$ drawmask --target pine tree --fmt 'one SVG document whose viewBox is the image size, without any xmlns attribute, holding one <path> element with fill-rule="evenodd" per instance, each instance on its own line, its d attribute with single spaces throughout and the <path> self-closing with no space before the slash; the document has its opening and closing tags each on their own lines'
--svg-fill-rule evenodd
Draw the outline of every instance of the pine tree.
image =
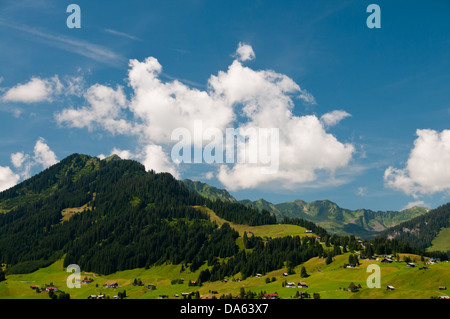
<svg viewBox="0 0 450 319">
<path fill-rule="evenodd" d="M 303 278 L 305 278 L 309 276 L 307 273 L 307 272 L 304 266 L 302 266 L 301 271 L 300 277 Z"/>
<path fill-rule="evenodd" d="M 245 248 L 248 248 L 248 238 L 247 233 L 248 232 L 244 231 L 243 238 L 243 243 Z"/>
</svg>

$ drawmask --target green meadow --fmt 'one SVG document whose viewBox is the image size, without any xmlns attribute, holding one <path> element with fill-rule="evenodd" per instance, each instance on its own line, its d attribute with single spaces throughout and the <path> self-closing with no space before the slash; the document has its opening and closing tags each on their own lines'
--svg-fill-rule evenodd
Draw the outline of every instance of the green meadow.
<svg viewBox="0 0 450 319">
<path fill-rule="evenodd" d="M 229 223 L 232 228 L 239 232 L 240 237 L 241 235 L 242 237 L 245 231 L 250 236 L 252 232 L 255 236 L 264 237 L 269 237 L 271 238 L 289 236 L 317 236 L 311 233 L 306 233 L 306 228 L 297 225 L 281 224 L 254 226 L 231 223 L 223 219 L 218 216 L 210 209 L 206 207 L 200 206 L 196 206 L 196 208 L 208 214 L 212 222 L 216 222 L 220 226 L 224 223 Z"/>
<path fill-rule="evenodd" d="M 207 282 L 200 287 L 188 285 L 189 280 L 196 281 L 200 271 L 208 267 L 204 265 L 195 272 L 181 271 L 181 265 L 165 265 L 155 266 L 148 269 L 137 269 L 122 271 L 106 276 L 81 272 L 81 281 L 86 277 L 94 279 L 93 283 L 81 284 L 81 288 L 75 288 L 69 289 L 65 283 L 70 274 L 64 270 L 62 260 L 29 274 L 15 275 L 8 275 L 6 281 L 0 283 L 0 298 L 10 298 L 45 299 L 49 298 L 48 293 L 44 292 L 38 293 L 29 287 L 33 285 L 41 287 L 51 284 L 64 292 L 69 293 L 72 299 L 85 299 L 92 295 L 104 295 L 112 298 L 125 290 L 129 299 L 155 299 L 164 294 L 174 299 L 177 293 L 181 299 L 181 294 L 198 291 L 202 298 L 212 297 L 230 293 L 234 295 L 239 294 L 241 288 L 255 292 L 278 293 L 279 297 L 285 299 L 295 298 L 296 292 L 308 292 L 312 297 L 315 292 L 319 294 L 321 299 L 427 299 L 448 294 L 447 290 L 439 290 L 438 286 L 450 286 L 450 266 L 448 262 L 442 262 L 437 264 L 427 265 L 428 269 L 421 269 L 424 265 L 419 256 L 409 256 L 416 261 L 416 268 L 407 268 L 405 262 L 394 262 L 390 264 L 383 264 L 378 261 L 360 260 L 361 264 L 356 268 L 351 269 L 343 268 L 343 264 L 348 262 L 349 252 L 335 257 L 334 261 L 326 266 L 325 259 L 316 257 L 295 268 L 295 274 L 284 277 L 285 269 L 280 269 L 266 274 L 261 277 L 250 277 L 240 281 L 234 280 L 239 278 L 239 273 L 225 282 Z M 368 288 L 366 282 L 368 275 L 367 266 L 374 263 L 380 266 L 381 274 L 381 288 Z M 283 281 L 299 283 L 300 281 L 308 283 L 309 288 L 290 288 L 282 287 Z M 352 283 L 362 286 L 357 292 L 351 292 L 346 289 Z M 303 265 L 306 269 L 309 277 L 300 279 L 300 270 Z M 119 288 L 105 288 L 103 284 L 117 282 Z M 145 286 L 133 286 L 134 279 L 140 279 Z M 184 278 L 184 284 L 171 284 L 172 280 Z M 146 286 L 150 284 L 156 286 L 156 290 L 149 290 Z M 266 283 L 266 278 L 276 278 L 274 282 Z M 387 285 L 395 287 L 395 290 L 386 290 Z M 217 290 L 217 294 L 211 293 Z"/>
<path fill-rule="evenodd" d="M 450 227 L 446 228 L 444 228 L 440 231 L 438 235 L 432 242 L 432 246 L 426 249 L 428 250 L 426 251 L 446 251 L 450 250 Z"/>
</svg>

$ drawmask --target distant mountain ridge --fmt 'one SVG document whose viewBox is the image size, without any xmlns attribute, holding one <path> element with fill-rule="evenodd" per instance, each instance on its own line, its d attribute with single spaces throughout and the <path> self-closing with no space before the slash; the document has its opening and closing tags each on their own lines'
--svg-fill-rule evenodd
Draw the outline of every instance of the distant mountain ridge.
<svg viewBox="0 0 450 319">
<path fill-rule="evenodd" d="M 352 234 L 364 238 L 371 238 L 390 227 L 392 227 L 416 217 L 427 213 L 428 209 L 421 207 L 415 207 L 400 211 L 374 211 L 367 209 L 350 210 L 339 207 L 337 204 L 328 200 L 318 200 L 309 203 L 300 199 L 292 201 L 274 204 L 263 199 L 252 201 L 247 199 L 238 201 L 224 189 L 219 189 L 202 182 L 194 182 L 186 180 L 182 182 L 191 190 L 210 199 L 219 199 L 234 202 L 238 202 L 247 206 L 271 212 L 280 220 L 284 217 L 305 219 L 311 221 L 324 228 L 331 233 L 335 233 L 339 235 L 348 235 Z"/>
</svg>

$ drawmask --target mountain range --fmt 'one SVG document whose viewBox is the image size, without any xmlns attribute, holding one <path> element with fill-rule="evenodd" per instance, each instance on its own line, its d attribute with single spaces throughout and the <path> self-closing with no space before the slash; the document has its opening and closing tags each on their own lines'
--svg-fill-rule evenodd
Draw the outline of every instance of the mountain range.
<svg viewBox="0 0 450 319">
<path fill-rule="evenodd" d="M 307 202 L 300 199 L 292 201 L 274 204 L 263 199 L 254 201 L 248 200 L 236 200 L 227 190 L 214 187 L 202 182 L 185 179 L 183 183 L 189 189 L 196 192 L 202 196 L 212 199 L 219 199 L 235 203 L 236 202 L 262 210 L 266 210 L 277 216 L 278 220 L 282 220 L 284 217 L 305 219 L 313 222 L 324 228 L 331 233 L 335 233 L 339 235 L 355 235 L 362 238 L 372 238 L 388 228 L 396 226 L 404 222 L 428 213 L 429 209 L 421 207 L 415 207 L 399 211 L 373 211 L 369 209 L 364 209 L 352 210 L 339 207 L 336 203 L 328 200 L 319 200 L 311 202 Z"/>
</svg>

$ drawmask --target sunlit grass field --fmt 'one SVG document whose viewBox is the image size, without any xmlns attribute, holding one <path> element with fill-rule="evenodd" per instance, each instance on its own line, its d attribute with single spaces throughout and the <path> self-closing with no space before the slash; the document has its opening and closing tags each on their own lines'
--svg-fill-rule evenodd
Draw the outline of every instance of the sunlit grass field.
<svg viewBox="0 0 450 319">
<path fill-rule="evenodd" d="M 330 265 L 325 265 L 325 259 L 316 257 L 295 268 L 296 273 L 286 277 L 282 276 L 286 269 L 281 269 L 268 273 L 261 277 L 251 277 L 241 281 L 236 281 L 229 277 L 227 282 L 207 282 L 200 287 L 187 285 L 189 280 L 196 281 L 200 272 L 207 267 L 206 264 L 195 272 L 185 271 L 181 272 L 181 265 L 163 265 L 152 267 L 148 269 L 136 269 L 123 271 L 105 276 L 81 273 L 81 281 L 86 277 L 93 278 L 94 282 L 87 284 L 81 284 L 81 288 L 67 288 L 66 281 L 70 274 L 64 270 L 62 260 L 58 261 L 50 266 L 29 274 L 7 276 L 7 280 L 0 283 L 0 298 L 49 298 L 48 293 L 44 292 L 38 293 L 30 288 L 31 284 L 42 287 L 52 283 L 57 288 L 70 294 L 72 299 L 85 299 L 89 296 L 102 294 L 112 298 L 125 290 L 128 298 L 135 299 L 143 298 L 154 299 L 162 295 L 166 295 L 173 299 L 177 293 L 181 299 L 181 294 L 198 291 L 202 298 L 213 297 L 212 291 L 219 292 L 213 296 L 219 297 L 223 294 L 239 294 L 241 288 L 255 292 L 278 293 L 279 297 L 285 299 L 294 298 L 297 291 L 302 292 L 306 291 L 311 295 L 318 293 L 321 299 L 426 299 L 448 294 L 447 290 L 439 290 L 438 286 L 450 286 L 450 266 L 448 262 L 442 262 L 438 264 L 428 265 L 428 270 L 419 269 L 424 265 L 419 256 L 410 256 L 416 260 L 416 268 L 407 268 L 405 262 L 396 262 L 389 264 L 384 264 L 377 261 L 361 260 L 361 265 L 357 268 L 351 269 L 343 268 L 343 264 L 348 262 L 349 252 L 336 257 Z M 379 264 L 381 271 L 381 288 L 368 288 L 366 282 L 368 275 L 367 266 L 373 263 Z M 301 281 L 308 283 L 309 288 L 286 288 L 281 286 L 284 281 L 297 283 Z M 346 291 L 351 282 L 361 285 L 361 289 L 357 292 Z M 103 285 L 108 282 L 118 282 L 119 288 L 104 288 Z M 310 277 L 300 279 L 300 270 L 303 265 Z M 141 279 L 145 286 L 133 286 L 134 279 Z M 183 278 L 185 283 L 172 285 L 171 280 Z M 150 284 L 155 285 L 157 290 L 149 290 L 146 286 Z M 266 279 L 275 277 L 275 281 L 266 284 Z M 395 290 L 389 291 L 385 288 L 389 285 L 394 286 Z M 236 274 L 233 279 L 237 279 L 241 276 Z"/>
</svg>

